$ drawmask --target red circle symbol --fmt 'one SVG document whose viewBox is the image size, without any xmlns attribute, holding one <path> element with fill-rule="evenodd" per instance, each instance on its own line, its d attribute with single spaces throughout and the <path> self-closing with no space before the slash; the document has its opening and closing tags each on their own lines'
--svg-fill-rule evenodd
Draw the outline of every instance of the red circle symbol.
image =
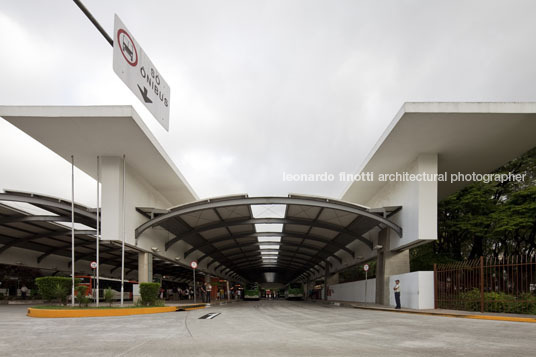
<svg viewBox="0 0 536 357">
<path fill-rule="evenodd" d="M 190 264 L 191 268 L 196 269 L 198 265 L 199 264 L 195 261 L 192 261 Z"/>
<path fill-rule="evenodd" d="M 119 29 L 117 33 L 117 44 L 122 54 L 125 59 L 131 66 L 135 67 L 138 63 L 138 54 L 134 42 L 128 33 L 123 29 Z"/>
</svg>

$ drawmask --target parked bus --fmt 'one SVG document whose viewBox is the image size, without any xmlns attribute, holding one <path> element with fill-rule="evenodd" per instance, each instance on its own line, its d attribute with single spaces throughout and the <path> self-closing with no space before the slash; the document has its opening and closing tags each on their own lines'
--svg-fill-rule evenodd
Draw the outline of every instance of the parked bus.
<svg viewBox="0 0 536 357">
<path fill-rule="evenodd" d="M 288 286 L 285 293 L 285 297 L 288 299 L 303 299 L 304 295 L 303 284 L 299 283 L 292 283 L 288 285 Z"/>
<path fill-rule="evenodd" d="M 114 300 L 121 300 L 121 280 L 119 279 L 100 277 L 99 280 L 99 297 L 102 301 L 104 290 L 108 288 L 111 288 L 114 294 L 113 297 Z M 94 292 L 96 288 L 96 278 L 92 276 L 76 276 L 74 277 L 81 280 L 79 285 L 83 285 L 88 286 L 87 295 L 95 299 L 97 298 Z M 125 280 L 124 285 L 123 300 L 133 300 L 133 286 L 139 282 L 130 280 Z"/>
<path fill-rule="evenodd" d="M 256 283 L 250 283 L 246 284 L 246 288 L 244 290 L 244 299 L 247 300 L 259 300 L 260 298 L 260 291 L 259 284 L 255 282 Z"/>
</svg>

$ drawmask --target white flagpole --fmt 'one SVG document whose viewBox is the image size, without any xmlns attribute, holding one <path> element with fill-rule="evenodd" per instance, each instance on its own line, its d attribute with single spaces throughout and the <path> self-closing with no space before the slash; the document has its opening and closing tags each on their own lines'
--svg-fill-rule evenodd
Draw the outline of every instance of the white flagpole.
<svg viewBox="0 0 536 357">
<path fill-rule="evenodd" d="M 100 156 L 97 156 L 97 203 L 96 212 L 97 216 L 96 227 L 96 261 L 97 265 L 96 270 L 96 305 L 98 308 L 100 299 L 99 294 L 99 286 L 100 270 L 99 272 L 100 264 L 100 251 L 99 247 L 100 243 Z"/>
<path fill-rule="evenodd" d="M 125 200 L 126 196 L 125 191 L 125 155 L 123 155 L 123 185 L 122 190 L 123 188 L 122 197 L 122 247 L 121 270 L 121 306 L 123 306 L 124 294 L 124 274 L 125 270 L 124 266 L 125 254 Z"/>
<path fill-rule="evenodd" d="M 71 223 L 72 227 L 71 232 L 72 243 L 71 256 L 72 260 L 71 264 L 72 268 L 72 279 L 71 300 L 71 304 L 73 307 L 75 303 L 74 299 L 75 295 L 75 245 L 74 236 L 75 238 L 74 229 L 75 231 L 74 224 L 74 157 L 75 156 L 71 155 L 72 173 L 72 182 L 71 213 Z"/>
</svg>

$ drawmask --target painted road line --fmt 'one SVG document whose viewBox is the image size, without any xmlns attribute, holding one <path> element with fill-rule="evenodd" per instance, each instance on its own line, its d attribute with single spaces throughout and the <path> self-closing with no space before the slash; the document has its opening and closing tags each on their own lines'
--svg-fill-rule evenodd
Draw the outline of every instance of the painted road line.
<svg viewBox="0 0 536 357">
<path fill-rule="evenodd" d="M 198 319 L 212 319 L 216 317 L 222 313 L 209 313 L 207 314 L 202 316 Z"/>
</svg>

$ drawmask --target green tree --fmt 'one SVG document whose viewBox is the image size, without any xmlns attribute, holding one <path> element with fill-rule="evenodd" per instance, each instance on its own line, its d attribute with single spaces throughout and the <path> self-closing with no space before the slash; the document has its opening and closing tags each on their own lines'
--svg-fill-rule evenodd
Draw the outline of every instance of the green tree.
<svg viewBox="0 0 536 357">
<path fill-rule="evenodd" d="M 488 256 L 536 254 L 536 147 L 523 155 L 509 162 L 492 172 L 504 175 L 508 173 L 525 175 L 525 179 L 521 181 L 489 182 L 476 182 L 469 185 L 441 201 L 438 206 L 438 239 L 433 243 L 411 249 L 411 269 L 416 270 L 428 267 L 429 270 L 433 264 L 468 259 L 475 259 L 482 255 Z"/>
</svg>

